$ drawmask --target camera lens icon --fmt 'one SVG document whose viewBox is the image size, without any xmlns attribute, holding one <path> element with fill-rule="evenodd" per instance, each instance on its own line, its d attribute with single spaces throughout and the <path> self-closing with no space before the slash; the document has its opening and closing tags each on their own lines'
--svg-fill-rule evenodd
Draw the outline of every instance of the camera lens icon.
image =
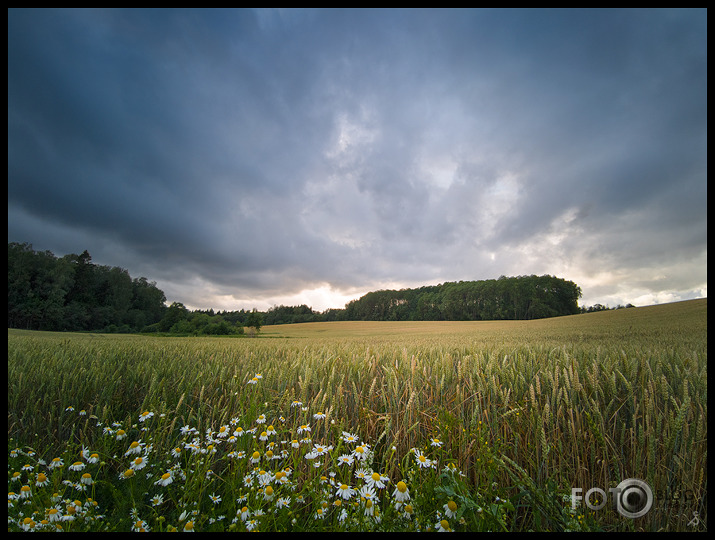
<svg viewBox="0 0 715 540">
<path fill-rule="evenodd" d="M 630 478 L 619 483 L 615 490 L 617 511 L 625 517 L 635 519 L 644 515 L 651 509 L 653 502 L 653 494 L 649 485 L 642 480 Z"/>
</svg>

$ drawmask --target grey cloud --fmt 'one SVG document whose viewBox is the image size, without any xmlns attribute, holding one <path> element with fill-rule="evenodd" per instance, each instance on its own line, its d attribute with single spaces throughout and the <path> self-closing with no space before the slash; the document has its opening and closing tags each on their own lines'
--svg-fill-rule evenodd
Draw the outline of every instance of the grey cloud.
<svg viewBox="0 0 715 540">
<path fill-rule="evenodd" d="M 671 256 L 654 247 L 667 238 L 667 251 L 690 265 L 706 247 L 707 45 L 706 11 L 622 10 L 9 10 L 8 17 L 8 238 L 43 245 L 38 222 L 57 227 L 93 244 L 73 248 L 122 253 L 109 263 L 151 270 L 153 280 L 186 283 L 199 278 L 239 297 L 276 294 L 329 283 L 344 290 L 387 282 L 487 278 L 510 273 L 552 272 L 554 257 L 577 273 L 598 265 L 626 272 L 670 264 Z M 519 249 L 550 254 L 522 268 L 512 255 Z M 69 245 L 53 237 L 46 248 Z M 557 242 L 553 227 L 564 228 Z"/>
</svg>

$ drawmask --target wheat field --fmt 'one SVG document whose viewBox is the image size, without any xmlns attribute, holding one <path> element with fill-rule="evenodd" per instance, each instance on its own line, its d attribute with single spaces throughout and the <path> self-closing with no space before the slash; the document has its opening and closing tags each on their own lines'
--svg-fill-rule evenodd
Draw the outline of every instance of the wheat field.
<svg viewBox="0 0 715 540">
<path fill-rule="evenodd" d="M 68 508 L 49 500 L 40 505 L 38 470 L 57 486 L 67 486 L 67 469 L 61 474 L 47 465 L 55 455 L 97 449 L 107 479 L 127 469 L 117 426 L 139 440 L 157 468 L 136 486 L 108 479 L 92 485 L 97 500 L 108 509 L 102 519 L 66 521 L 73 530 L 121 530 L 143 523 L 154 530 L 169 530 L 182 524 L 204 530 L 394 530 L 609 530 L 686 531 L 707 529 L 707 299 L 530 321 L 436 322 L 332 322 L 264 327 L 257 338 L 187 338 L 39 332 L 8 330 L 8 414 L 9 492 L 16 493 L 22 483 L 34 497 L 12 499 L 9 530 L 31 528 Z M 279 427 L 270 450 L 283 458 L 269 464 L 292 472 L 291 492 L 276 509 L 272 496 L 249 489 L 251 466 L 239 470 L 219 433 L 222 428 L 246 427 L 260 416 Z M 191 426 L 215 456 L 202 455 L 200 464 L 217 478 L 185 482 L 162 506 L 149 504 L 163 465 L 185 472 L 199 470 L 198 461 L 168 466 L 168 454 L 178 443 L 182 426 Z M 595 511 L 568 498 L 574 488 L 609 490 L 630 477 L 644 480 L 654 491 L 653 507 L 642 517 L 628 519 L 608 506 Z M 377 472 L 391 485 L 354 497 L 340 487 L 361 487 L 359 480 L 339 481 L 350 445 L 348 433 L 370 450 L 369 471 Z M 243 438 L 244 452 L 268 455 L 262 424 L 254 425 L 251 437 Z M 292 452 L 302 426 L 310 426 L 310 440 L 297 458 Z M 410 486 L 409 516 L 395 485 Z M 237 516 L 251 505 L 263 505 L 254 515 L 255 524 Z M 212 502 L 198 501 L 212 485 Z M 323 444 L 330 452 L 315 454 L 315 443 Z M 307 461 L 322 473 L 315 478 Z M 154 521 L 139 515 L 144 507 Z M 324 492 L 323 479 L 335 489 Z M 281 488 L 274 476 L 271 491 Z M 32 459 L 30 473 L 21 469 Z M 190 522 L 189 503 L 196 517 Z"/>
</svg>

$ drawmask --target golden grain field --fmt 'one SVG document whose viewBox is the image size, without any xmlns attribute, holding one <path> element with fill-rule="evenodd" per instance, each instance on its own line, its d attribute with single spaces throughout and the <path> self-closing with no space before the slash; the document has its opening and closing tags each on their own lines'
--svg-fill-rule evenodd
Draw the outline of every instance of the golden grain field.
<svg viewBox="0 0 715 540">
<path fill-rule="evenodd" d="M 372 471 L 380 471 L 394 486 L 400 479 L 433 491 L 436 509 L 423 509 L 424 517 L 400 522 L 386 488 L 379 502 L 384 519 L 351 518 L 345 507 L 326 530 L 430 530 L 445 522 L 453 530 L 557 530 L 582 528 L 601 530 L 707 530 L 707 299 L 530 321 L 460 322 L 332 322 L 264 327 L 257 338 L 164 337 L 8 331 L 8 450 L 13 459 L 29 459 L 16 449 L 32 448 L 39 467 L 69 447 L 106 448 L 105 466 L 114 476 L 123 469 L 121 452 L 106 447 L 107 427 L 115 423 L 150 441 L 154 453 L 168 454 L 182 425 L 204 434 L 263 415 L 285 430 L 275 436 L 276 449 L 289 446 L 299 422 L 310 422 L 312 439 L 334 448 L 319 460 L 327 481 L 345 473 L 337 466 L 340 433 L 356 434 L 372 452 Z M 645 516 L 630 520 L 608 506 L 593 512 L 566 499 L 573 488 L 609 490 L 630 477 L 644 480 L 653 490 L 655 501 Z M 322 530 L 300 519 L 319 497 L 295 478 L 290 518 L 269 520 L 260 512 L 261 530 Z M 461 474 L 459 498 L 436 471 L 429 481 L 418 480 L 409 456 L 423 453 L 441 468 L 448 465 Z M 194 491 L 187 486 L 171 508 L 155 516 L 155 531 L 177 517 L 190 495 L 203 494 L 203 484 Z M 487 523 L 482 518 L 493 506 L 475 502 L 487 491 L 498 501 L 508 500 Z M 214 517 L 204 517 L 205 530 L 248 529 L 238 518 L 222 529 Z M 38 523 L 49 510 L 38 507 L 30 519 L 21 511 L 14 524 Z M 150 410 L 157 429 L 145 433 L 137 415 Z M 218 453 L 213 468 L 229 473 L 233 466 Z M 446 501 L 462 505 L 455 518 L 439 503 Z M 295 476 L 304 464 L 282 453 Z M 260 425 L 245 450 L 260 448 Z M 234 498 L 242 483 L 222 482 Z M 152 496 L 147 493 L 132 492 L 133 503 Z M 30 472 L 15 477 L 33 488 Z M 235 515 L 242 502 L 222 510 Z M 324 503 L 342 502 L 334 492 Z M 14 492 L 12 474 L 9 470 L 9 491 Z M 113 509 L 110 495 L 102 495 Z M 138 522 L 129 511 L 126 519 Z"/>
</svg>

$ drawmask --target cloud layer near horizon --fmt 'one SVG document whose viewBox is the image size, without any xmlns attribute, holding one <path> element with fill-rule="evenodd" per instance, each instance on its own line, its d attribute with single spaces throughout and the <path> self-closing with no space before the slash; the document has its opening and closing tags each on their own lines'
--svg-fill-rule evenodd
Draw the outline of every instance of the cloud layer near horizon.
<svg viewBox="0 0 715 540">
<path fill-rule="evenodd" d="M 88 250 L 96 263 L 121 266 L 157 282 L 168 298 L 196 308 L 235 309 L 306 302 L 317 309 L 343 306 L 345 301 L 370 290 L 512 275 L 547 273 L 575 281 L 584 291 L 583 303 L 649 303 L 707 296 L 707 11 L 699 10 L 21 10 L 8 10 L 8 241 L 26 241 L 60 255 Z"/>
</svg>

